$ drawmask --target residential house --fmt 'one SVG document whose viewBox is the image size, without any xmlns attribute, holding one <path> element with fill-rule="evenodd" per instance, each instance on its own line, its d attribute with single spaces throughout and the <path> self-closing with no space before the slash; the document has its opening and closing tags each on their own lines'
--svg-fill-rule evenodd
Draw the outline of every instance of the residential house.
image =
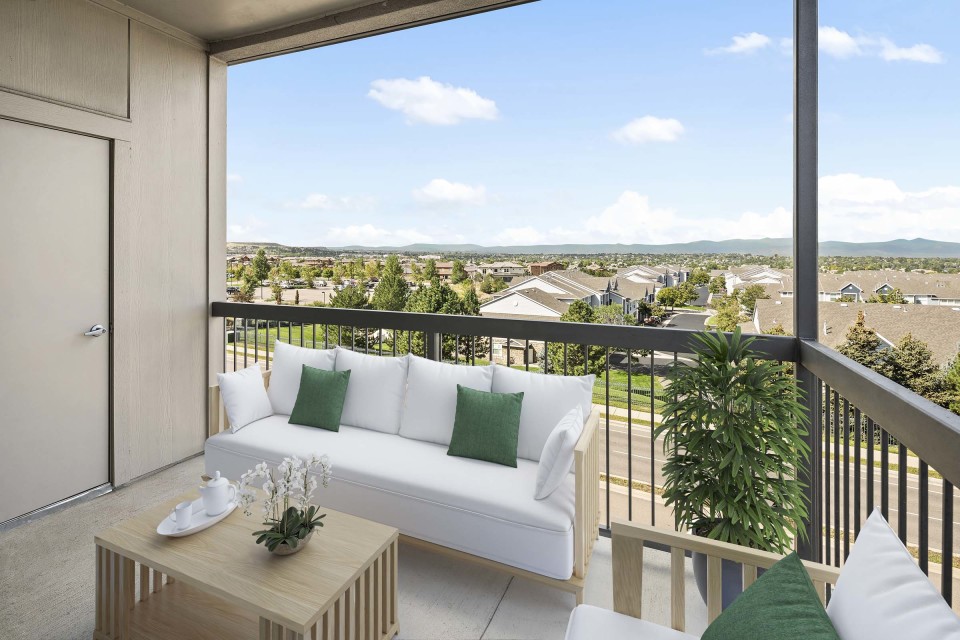
<svg viewBox="0 0 960 640">
<path fill-rule="evenodd" d="M 527 275 L 527 271 L 525 266 L 514 262 L 499 262 L 486 263 L 478 265 L 477 269 L 481 276 L 489 276 L 500 279 L 508 283 L 512 282 L 516 278 Z"/>
<path fill-rule="evenodd" d="M 530 275 L 537 276 L 550 271 L 555 271 L 564 269 L 562 263 L 555 261 L 543 261 L 539 262 L 534 262 L 529 265 Z"/>
</svg>

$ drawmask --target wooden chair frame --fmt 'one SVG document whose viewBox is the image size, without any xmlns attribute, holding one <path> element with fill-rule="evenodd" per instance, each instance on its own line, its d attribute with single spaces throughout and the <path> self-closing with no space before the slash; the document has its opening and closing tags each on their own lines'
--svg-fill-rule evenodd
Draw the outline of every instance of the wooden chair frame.
<svg viewBox="0 0 960 640">
<path fill-rule="evenodd" d="M 600 469 L 599 409 L 594 408 L 586 421 L 583 431 L 576 445 L 574 465 L 575 479 L 574 556 L 573 576 L 566 580 L 553 578 L 401 534 L 401 540 L 409 544 L 492 568 L 575 594 L 577 604 L 582 604 L 585 580 L 594 543 L 599 538 L 600 511 L 599 477 Z M 208 391 L 208 438 L 229 429 L 229 421 L 222 403 L 219 386 L 213 384 Z M 264 370 L 263 375 L 265 387 L 269 387 L 271 370 Z"/>
<path fill-rule="evenodd" d="M 671 628 L 684 632 L 686 619 L 685 582 L 685 561 L 687 552 L 698 552 L 707 556 L 707 615 L 708 625 L 720 615 L 722 603 L 721 560 L 729 560 L 743 564 L 743 583 L 745 589 L 757 579 L 757 568 L 768 568 L 784 557 L 777 554 L 673 531 L 614 520 L 612 524 L 613 584 L 614 611 L 642 619 L 642 593 L 643 559 L 645 542 L 664 546 L 670 550 L 671 562 L 670 596 Z M 822 564 L 802 561 L 823 603 L 826 599 L 826 585 L 835 585 L 841 569 Z"/>
</svg>

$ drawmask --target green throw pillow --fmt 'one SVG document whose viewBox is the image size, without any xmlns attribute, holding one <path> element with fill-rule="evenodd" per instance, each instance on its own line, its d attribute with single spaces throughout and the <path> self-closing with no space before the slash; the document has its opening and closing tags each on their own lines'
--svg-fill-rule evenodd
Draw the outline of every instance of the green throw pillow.
<svg viewBox="0 0 960 640">
<path fill-rule="evenodd" d="M 707 629 L 700 640 L 840 640 L 797 553 L 791 553 L 767 570 L 728 607 Z"/>
<path fill-rule="evenodd" d="M 523 393 L 496 393 L 473 390 L 458 384 L 456 412 L 452 437 L 448 450 L 448 455 L 487 461 L 513 467 L 517 467 L 517 449 Z"/>
<path fill-rule="evenodd" d="M 295 405 L 288 422 L 292 424 L 297 424 L 321 428 L 338 432 L 351 370 L 334 372 L 303 365 L 300 385 Z"/>
</svg>

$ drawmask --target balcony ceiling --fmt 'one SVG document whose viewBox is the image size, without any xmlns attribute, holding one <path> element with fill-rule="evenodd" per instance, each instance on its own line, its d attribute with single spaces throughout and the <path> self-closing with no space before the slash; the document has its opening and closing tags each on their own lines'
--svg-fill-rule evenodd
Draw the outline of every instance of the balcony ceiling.
<svg viewBox="0 0 960 640">
<path fill-rule="evenodd" d="M 376 4 L 376 0 L 153 0 L 121 0 L 124 4 L 207 41 L 218 41 L 267 31 L 367 5 Z"/>
</svg>

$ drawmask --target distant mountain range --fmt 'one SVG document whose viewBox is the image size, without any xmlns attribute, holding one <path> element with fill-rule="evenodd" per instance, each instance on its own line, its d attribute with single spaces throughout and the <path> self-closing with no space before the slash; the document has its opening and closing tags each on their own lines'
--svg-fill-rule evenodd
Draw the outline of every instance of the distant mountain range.
<svg viewBox="0 0 960 640">
<path fill-rule="evenodd" d="M 473 244 L 431 244 L 421 243 L 395 247 L 372 247 L 358 246 L 336 247 L 292 247 L 274 243 L 228 242 L 228 253 L 248 253 L 262 247 L 269 251 L 293 255 L 328 254 L 342 251 L 387 253 L 392 252 L 419 254 L 447 254 L 451 253 L 470 254 L 533 255 L 644 254 L 723 254 L 788 255 L 792 254 L 792 240 L 788 238 L 766 238 L 762 239 L 736 239 L 720 241 L 700 241 L 666 244 L 572 244 L 505 246 L 485 246 Z M 960 243 L 917 238 L 865 243 L 826 241 L 820 243 L 820 254 L 826 256 L 858 257 L 873 256 L 883 257 L 946 258 L 960 258 Z"/>
</svg>

